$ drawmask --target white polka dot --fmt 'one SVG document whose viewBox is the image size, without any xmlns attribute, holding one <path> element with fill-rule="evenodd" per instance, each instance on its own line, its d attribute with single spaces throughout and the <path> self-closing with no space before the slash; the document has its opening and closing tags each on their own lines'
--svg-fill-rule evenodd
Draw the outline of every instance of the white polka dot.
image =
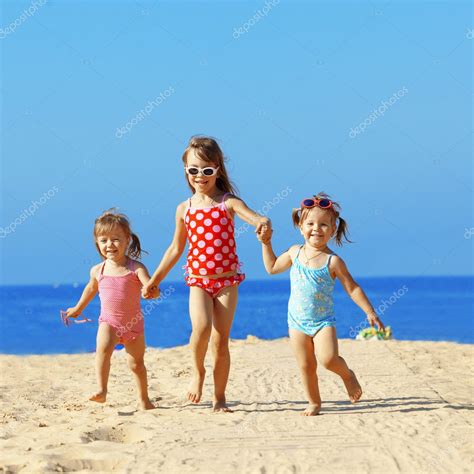
<svg viewBox="0 0 474 474">
<path fill-rule="evenodd" d="M 231 234 L 233 231 L 233 230 L 232 226 L 228 226 L 228 230 Z"/>
<path fill-rule="evenodd" d="M 213 231 L 217 233 L 218 232 L 220 232 L 221 228 L 219 225 L 214 225 L 212 229 Z"/>
<path fill-rule="evenodd" d="M 225 253 L 229 253 L 230 250 L 229 247 L 225 246 L 222 248 L 222 252 Z"/>
<path fill-rule="evenodd" d="M 232 283 L 228 280 L 225 280 L 224 285 L 226 287 L 230 286 L 231 284 Z"/>
<path fill-rule="evenodd" d="M 193 221 L 190 223 L 190 226 L 193 230 L 196 226 L 196 223 L 197 222 Z"/>
<path fill-rule="evenodd" d="M 230 239 L 229 241 L 229 245 L 232 246 L 233 246 L 235 242 L 233 241 L 235 240 Z"/>
<path fill-rule="evenodd" d="M 198 227 L 197 229 L 197 233 L 199 234 L 203 234 L 205 230 L 204 227 Z"/>
<path fill-rule="evenodd" d="M 199 250 L 198 249 L 194 249 L 193 251 L 193 255 L 197 256 L 198 254 L 199 256 Z"/>
<path fill-rule="evenodd" d="M 222 225 L 226 225 L 228 223 L 228 219 L 226 218 L 222 218 L 220 221 L 220 222 Z"/>
<path fill-rule="evenodd" d="M 219 274 L 223 273 L 223 269 L 222 267 L 218 267 L 216 270 L 216 274 Z"/>
<path fill-rule="evenodd" d="M 223 259 L 223 255 L 218 253 L 219 254 L 216 254 L 214 258 L 215 258 L 216 261 L 222 261 Z"/>
<path fill-rule="evenodd" d="M 204 216 L 201 212 L 196 215 L 196 219 L 201 220 L 205 217 Z"/>
<path fill-rule="evenodd" d="M 198 241 L 198 247 L 200 248 L 204 248 L 206 245 L 204 241 L 200 241 L 199 243 Z"/>
<path fill-rule="evenodd" d="M 229 256 L 230 259 L 232 259 L 236 256 L 232 253 L 230 253 Z"/>
<path fill-rule="evenodd" d="M 215 236 L 211 233 L 209 232 L 205 234 L 205 239 L 208 240 L 212 240 L 214 237 Z"/>
<path fill-rule="evenodd" d="M 195 261 L 195 263 L 194 261 L 192 265 L 195 269 L 199 268 L 199 263 Z"/>
<path fill-rule="evenodd" d="M 214 245 L 218 247 L 222 246 L 222 240 L 218 239 L 217 238 L 214 242 Z"/>
<path fill-rule="evenodd" d="M 195 283 L 198 281 L 194 278 L 190 280 L 190 283 L 194 284 Z"/>
<path fill-rule="evenodd" d="M 189 223 L 190 219 L 188 215 L 185 220 L 186 223 Z"/>
<path fill-rule="evenodd" d="M 234 270 L 235 270 L 237 266 L 235 263 L 231 265 L 231 269 Z"/>
<path fill-rule="evenodd" d="M 224 239 L 228 239 L 229 235 L 227 232 L 223 232 L 222 234 L 222 238 Z"/>
<path fill-rule="evenodd" d="M 192 207 L 189 211 L 190 214 L 194 215 L 196 213 L 196 209 L 192 209 Z"/>
<path fill-rule="evenodd" d="M 215 267 L 215 263 L 211 261 L 209 261 L 208 263 L 207 261 L 207 266 L 209 269 L 213 269 Z"/>
<path fill-rule="evenodd" d="M 193 241 L 191 242 L 196 242 L 198 238 L 197 237 L 196 235 L 193 235 L 191 239 Z"/>
<path fill-rule="evenodd" d="M 218 218 L 219 216 L 219 212 L 217 211 L 213 211 L 211 215 L 213 218 Z"/>
<path fill-rule="evenodd" d="M 207 270 L 202 268 L 199 270 L 200 275 L 207 275 Z"/>
<path fill-rule="evenodd" d="M 221 283 L 220 282 L 216 282 L 215 286 L 216 288 L 220 288 L 221 287 Z"/>
<path fill-rule="evenodd" d="M 206 256 L 202 254 L 198 257 L 201 262 L 204 262 L 206 260 Z"/>
<path fill-rule="evenodd" d="M 203 280 L 202 280 L 204 284 L 209 284 L 209 280 L 210 282 L 209 278 L 203 278 Z"/>
<path fill-rule="evenodd" d="M 211 219 L 207 219 L 204 221 L 204 225 L 208 226 L 208 227 L 212 225 L 212 221 Z"/>
<path fill-rule="evenodd" d="M 206 253 L 210 255 L 214 254 L 215 252 L 215 251 L 213 247 L 209 247 L 206 249 Z"/>
<path fill-rule="evenodd" d="M 230 262 L 229 260 L 224 260 L 222 264 L 224 265 L 222 266 L 227 266 L 231 263 Z"/>
</svg>

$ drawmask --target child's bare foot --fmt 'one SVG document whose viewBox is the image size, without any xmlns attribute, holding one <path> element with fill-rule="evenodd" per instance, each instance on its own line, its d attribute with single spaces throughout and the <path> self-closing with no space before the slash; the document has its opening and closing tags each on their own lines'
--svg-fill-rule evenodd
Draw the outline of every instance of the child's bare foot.
<svg viewBox="0 0 474 474">
<path fill-rule="evenodd" d="M 303 416 L 315 416 L 319 414 L 321 407 L 321 405 L 315 404 L 308 404 L 307 408 L 300 414 Z"/>
<path fill-rule="evenodd" d="M 202 395 L 202 391 L 205 378 L 205 370 L 201 373 L 196 370 L 194 377 L 187 394 L 186 398 L 192 403 L 197 404 L 200 402 Z"/>
<path fill-rule="evenodd" d="M 99 403 L 105 403 L 106 401 L 107 392 L 105 391 L 103 392 L 98 392 L 92 395 L 89 399 L 91 401 L 93 401 Z"/>
<path fill-rule="evenodd" d="M 216 413 L 233 413 L 233 411 L 227 406 L 226 401 L 224 398 L 223 400 L 215 401 L 213 405 L 213 412 Z"/>
<path fill-rule="evenodd" d="M 149 410 L 154 409 L 157 407 L 148 399 L 144 400 L 141 400 L 139 403 L 140 409 L 143 410 Z"/>
<path fill-rule="evenodd" d="M 352 403 L 356 403 L 361 397 L 362 393 L 362 390 L 360 385 L 353 371 L 351 369 L 350 372 L 351 376 L 346 380 L 343 379 L 346 389 L 349 395 L 349 397 Z"/>
</svg>

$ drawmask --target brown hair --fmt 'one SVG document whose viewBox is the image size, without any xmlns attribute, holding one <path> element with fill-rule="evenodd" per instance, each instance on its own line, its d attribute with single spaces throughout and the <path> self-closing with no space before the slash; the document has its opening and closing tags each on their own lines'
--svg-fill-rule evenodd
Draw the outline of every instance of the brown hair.
<svg viewBox="0 0 474 474">
<path fill-rule="evenodd" d="M 131 240 L 127 253 L 131 258 L 140 259 L 143 252 L 146 253 L 141 248 L 139 237 L 131 231 L 130 223 L 126 215 L 117 212 L 117 208 L 111 208 L 105 212 L 95 220 L 94 231 L 94 236 L 96 247 L 102 257 L 97 241 L 98 236 L 110 232 L 116 227 L 120 227 Z"/>
<path fill-rule="evenodd" d="M 226 159 L 216 140 L 210 137 L 202 136 L 192 136 L 182 158 L 182 160 L 185 166 L 187 165 L 187 158 L 191 148 L 199 158 L 218 167 L 219 167 L 216 184 L 218 189 L 226 193 L 237 195 L 237 189 L 228 176 L 225 166 Z M 184 175 L 193 194 L 195 193 L 195 189 L 190 184 L 186 174 Z"/>
<path fill-rule="evenodd" d="M 335 237 L 335 241 L 338 246 L 342 246 L 344 242 L 352 243 L 348 237 L 349 234 L 347 222 L 340 216 L 341 206 L 336 202 L 331 200 L 333 204 L 329 209 L 322 209 L 331 213 L 337 225 Z M 295 227 L 301 227 L 301 226 L 311 210 L 307 208 L 295 208 L 292 213 L 292 219 Z M 313 196 L 318 199 L 330 199 L 330 196 L 323 192 L 321 192 Z"/>
</svg>

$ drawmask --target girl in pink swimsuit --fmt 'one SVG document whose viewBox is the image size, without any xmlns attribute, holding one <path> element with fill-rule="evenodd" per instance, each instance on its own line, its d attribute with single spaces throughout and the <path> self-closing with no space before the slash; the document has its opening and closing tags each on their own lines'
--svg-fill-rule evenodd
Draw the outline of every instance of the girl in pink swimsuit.
<svg viewBox="0 0 474 474">
<path fill-rule="evenodd" d="M 102 403 L 106 401 L 111 356 L 117 344 L 124 344 L 128 357 L 128 364 L 135 376 L 138 389 L 140 408 L 151 409 L 155 407 L 148 398 L 147 374 L 144 362 L 145 345 L 143 316 L 141 311 L 140 300 L 142 285 L 147 284 L 150 278 L 146 267 L 136 260 L 141 257 L 141 246 L 138 237 L 131 232 L 128 218 L 110 209 L 95 221 L 94 234 L 97 249 L 104 261 L 91 269 L 89 282 L 76 306 L 66 311 L 66 317 L 77 318 L 99 292 L 101 308 L 97 338 L 96 359 L 96 366 L 99 391 L 90 397 L 91 401 Z M 154 298 L 159 295 L 158 289 L 154 288 L 149 296 Z"/>
<path fill-rule="evenodd" d="M 234 215 L 256 227 L 256 232 L 265 238 L 271 230 L 270 220 L 254 212 L 238 197 L 226 171 L 223 153 L 215 140 L 208 137 L 192 137 L 182 157 L 186 179 L 193 196 L 177 206 L 175 237 L 157 269 L 148 283 L 141 291 L 145 298 L 151 295 L 156 286 L 160 284 L 182 255 L 187 242 L 189 250 L 186 267 L 186 282 L 190 289 L 190 314 L 192 325 L 191 345 L 194 367 L 194 377 L 187 395 L 189 402 L 200 403 L 205 375 L 204 362 L 210 339 L 214 358 L 214 386 L 213 409 L 217 412 L 231 412 L 227 406 L 225 392 L 230 368 L 229 337 L 238 297 L 238 286 L 246 278 L 240 271 L 234 232 Z"/>
</svg>

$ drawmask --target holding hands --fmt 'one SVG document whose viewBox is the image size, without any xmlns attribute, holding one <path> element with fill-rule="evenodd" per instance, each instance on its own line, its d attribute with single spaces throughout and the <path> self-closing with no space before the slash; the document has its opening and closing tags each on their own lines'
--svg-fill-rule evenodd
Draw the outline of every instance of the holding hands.
<svg viewBox="0 0 474 474">
<path fill-rule="evenodd" d="M 273 231 L 272 226 L 271 220 L 267 218 L 262 218 L 259 222 L 256 228 L 256 234 L 259 241 L 264 244 L 267 244 L 271 239 Z"/>
<path fill-rule="evenodd" d="M 160 290 L 156 284 L 150 282 L 144 285 L 143 286 L 141 291 L 142 297 L 142 298 L 147 299 L 155 299 L 159 297 L 160 295 Z"/>
</svg>

